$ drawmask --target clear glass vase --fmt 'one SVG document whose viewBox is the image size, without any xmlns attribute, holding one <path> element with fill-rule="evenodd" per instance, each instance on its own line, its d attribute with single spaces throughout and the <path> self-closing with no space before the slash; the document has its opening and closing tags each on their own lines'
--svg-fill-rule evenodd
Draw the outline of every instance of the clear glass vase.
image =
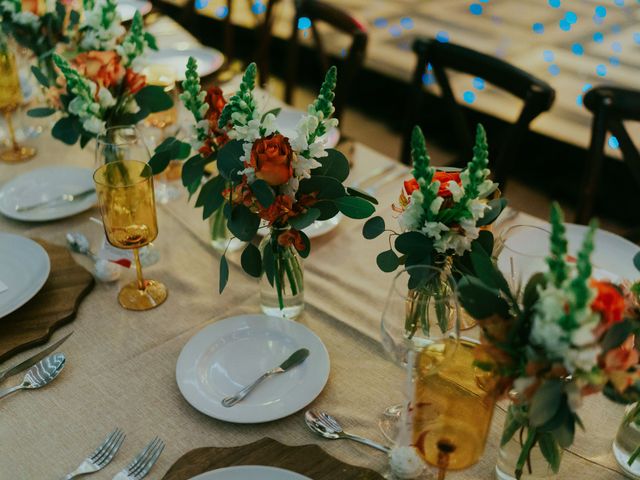
<svg viewBox="0 0 640 480">
<path fill-rule="evenodd" d="M 526 426 L 520 426 L 506 443 L 500 446 L 497 463 L 495 469 L 496 479 L 501 480 L 514 480 L 517 478 L 521 480 L 547 480 L 559 478 L 559 472 L 554 472 L 552 467 L 543 455 L 537 442 L 530 451 L 523 466 L 521 475 L 518 477 L 516 473 L 518 461 L 529 430 Z M 522 415 L 522 409 L 519 414 L 516 407 L 512 404 L 509 408 L 505 425 L 505 431 L 508 427 L 510 418 L 515 415 Z M 563 450 L 558 446 L 558 451 L 561 463 Z"/>
<path fill-rule="evenodd" d="M 225 217 L 223 208 L 218 208 L 211 216 L 209 219 L 209 229 L 212 248 L 221 253 L 226 251 L 233 252 L 242 248 L 246 243 L 234 237 L 227 227 L 227 221 Z"/>
<path fill-rule="evenodd" d="M 640 480 L 640 403 L 636 403 L 627 407 L 624 418 L 620 425 L 615 439 L 612 446 L 613 452 L 617 462 L 627 477 Z"/>
<path fill-rule="evenodd" d="M 260 250 L 263 261 L 263 268 L 264 272 L 260 281 L 260 294 L 261 308 L 264 313 L 271 316 L 277 316 L 289 319 L 296 319 L 304 309 L 304 295 L 303 266 L 301 258 L 298 252 L 292 244 L 283 244 L 279 240 L 280 236 L 288 232 L 289 228 L 274 228 L 263 239 L 260 245 Z"/>
</svg>

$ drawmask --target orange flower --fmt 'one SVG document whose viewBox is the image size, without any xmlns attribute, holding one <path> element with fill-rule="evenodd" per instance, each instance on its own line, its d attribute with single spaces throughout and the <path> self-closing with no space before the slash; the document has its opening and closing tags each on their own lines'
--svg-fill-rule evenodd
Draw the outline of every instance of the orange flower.
<svg viewBox="0 0 640 480">
<path fill-rule="evenodd" d="M 21 5 L 21 10 L 24 12 L 30 12 L 36 15 L 40 15 L 40 8 L 41 2 L 38 0 L 22 0 Z M 42 2 L 43 6 L 44 2 Z"/>
<path fill-rule="evenodd" d="M 597 295 L 591 305 L 593 311 L 600 313 L 601 317 L 601 322 L 595 330 L 596 336 L 600 336 L 614 324 L 622 321 L 625 308 L 625 304 L 624 297 L 616 287 L 609 282 L 592 280 L 590 285 L 597 289 Z"/>
<path fill-rule="evenodd" d="M 287 138 L 280 134 L 274 134 L 264 138 L 257 139 L 254 143 L 251 151 L 250 160 L 250 164 L 255 170 L 256 177 L 265 181 L 272 186 L 276 186 L 284 184 L 293 176 L 293 168 L 292 164 L 293 156 L 293 152 L 291 147 Z"/>
<path fill-rule="evenodd" d="M 283 195 L 276 196 L 274 201 L 268 208 L 260 210 L 259 214 L 261 218 L 265 220 L 272 225 L 277 223 L 284 224 L 293 214 L 293 200 L 290 196 Z"/>
<path fill-rule="evenodd" d="M 460 185 L 461 184 L 460 173 L 458 172 L 447 172 L 437 171 L 434 176 L 433 181 L 439 181 L 440 185 L 438 193 L 438 196 L 445 198 L 451 197 L 452 195 L 448 188 L 449 181 L 453 181 Z"/>
<path fill-rule="evenodd" d="M 305 249 L 305 243 L 299 231 L 293 229 L 289 229 L 278 236 L 277 241 L 280 246 L 287 247 L 293 245 L 297 251 L 302 251 Z"/>
<path fill-rule="evenodd" d="M 606 372 L 619 371 L 625 371 L 638 363 L 640 359 L 640 355 L 637 349 L 635 348 L 634 335 L 630 335 L 620 346 L 607 352 L 604 356 L 604 368 Z"/>
<path fill-rule="evenodd" d="M 224 98 L 222 89 L 217 86 L 213 86 L 207 90 L 205 100 L 206 103 L 209 107 L 205 116 L 205 117 L 209 121 L 211 130 L 218 130 L 218 121 L 223 109 L 226 104 L 226 100 Z"/>
<path fill-rule="evenodd" d="M 78 55 L 73 62 L 77 70 L 83 75 L 96 83 L 101 87 L 109 88 L 119 83 L 125 74 L 125 69 L 120 63 L 120 56 L 114 51 L 90 51 Z"/>
<path fill-rule="evenodd" d="M 414 191 L 419 189 L 419 185 L 416 179 L 412 177 L 412 179 L 405 181 L 404 182 L 404 187 L 406 194 L 410 196 Z"/>
<path fill-rule="evenodd" d="M 144 88 L 146 84 L 146 78 L 144 75 L 136 73 L 133 69 L 127 67 L 125 75 L 125 84 L 127 89 L 131 95 L 134 95 Z"/>
</svg>

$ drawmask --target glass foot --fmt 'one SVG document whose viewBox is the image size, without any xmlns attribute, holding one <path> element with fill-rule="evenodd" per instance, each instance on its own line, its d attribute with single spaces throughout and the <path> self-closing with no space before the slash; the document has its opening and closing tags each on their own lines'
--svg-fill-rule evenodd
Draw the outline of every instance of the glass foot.
<svg viewBox="0 0 640 480">
<path fill-rule="evenodd" d="M 390 444 L 395 444 L 399 431 L 399 422 L 403 408 L 403 404 L 397 404 L 386 408 L 383 412 L 379 419 L 378 424 L 380 431 Z"/>
<path fill-rule="evenodd" d="M 124 286 L 119 293 L 118 298 L 120 305 L 126 309 L 140 311 L 152 309 L 162 304 L 166 299 L 168 295 L 168 291 L 162 283 L 152 280 L 145 280 L 145 290 L 138 289 L 138 284 L 134 281 Z"/>
<path fill-rule="evenodd" d="M 17 163 L 22 162 L 28 160 L 32 158 L 36 155 L 37 151 L 34 147 L 17 146 L 6 149 L 0 152 L 0 160 L 7 163 Z"/>
<path fill-rule="evenodd" d="M 279 317 L 291 320 L 295 319 L 303 312 L 304 308 L 304 303 L 300 303 L 294 302 L 294 304 L 289 306 L 285 306 L 284 309 L 281 309 L 277 306 L 273 306 L 261 304 L 261 309 L 265 315 Z"/>
</svg>

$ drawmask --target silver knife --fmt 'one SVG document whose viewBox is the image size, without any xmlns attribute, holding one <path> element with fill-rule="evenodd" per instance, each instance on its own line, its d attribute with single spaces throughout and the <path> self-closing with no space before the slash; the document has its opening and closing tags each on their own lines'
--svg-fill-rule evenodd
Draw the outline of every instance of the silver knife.
<svg viewBox="0 0 640 480">
<path fill-rule="evenodd" d="M 287 358 L 281 365 L 266 372 L 251 384 L 245 387 L 234 395 L 226 397 L 221 402 L 224 407 L 231 407 L 243 399 L 255 388 L 263 381 L 273 375 L 285 372 L 304 362 L 309 355 L 309 349 L 303 348 L 296 351 Z"/>
<path fill-rule="evenodd" d="M 95 187 L 90 187 L 92 188 L 73 194 L 65 193 L 51 199 L 39 202 L 34 204 L 28 205 L 16 205 L 15 210 L 17 212 L 23 212 L 32 210 L 55 203 L 64 202 L 70 203 L 84 199 L 87 196 L 95 192 Z"/>
<path fill-rule="evenodd" d="M 54 351 L 68 339 L 74 332 L 72 331 L 60 340 L 41 351 L 35 355 L 16 365 L 0 372 L 0 382 L 1 382 L 8 377 L 16 374 L 29 368 L 34 365 Z"/>
</svg>

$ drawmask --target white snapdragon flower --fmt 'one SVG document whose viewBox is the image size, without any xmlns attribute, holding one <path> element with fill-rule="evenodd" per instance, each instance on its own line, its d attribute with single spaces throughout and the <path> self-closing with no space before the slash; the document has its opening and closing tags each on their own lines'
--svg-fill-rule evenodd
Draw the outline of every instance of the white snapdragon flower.
<svg viewBox="0 0 640 480">
<path fill-rule="evenodd" d="M 139 112 L 140 111 L 140 107 L 137 102 L 134 98 L 130 98 L 127 102 L 124 107 L 124 111 L 127 113 L 135 114 Z"/>
<path fill-rule="evenodd" d="M 275 115 L 272 113 L 268 113 L 265 117 L 262 123 L 262 127 L 265 131 L 264 136 L 268 136 L 276 132 L 277 128 L 276 119 Z"/>
<path fill-rule="evenodd" d="M 545 289 L 541 289 L 539 293 L 539 300 L 536 305 L 536 311 L 533 320 L 531 335 L 532 342 L 558 357 L 562 359 L 569 349 L 569 337 L 562 327 L 559 325 L 558 320 L 565 315 L 565 309 L 568 300 L 563 289 L 559 289 L 552 285 L 548 285 Z"/>
<path fill-rule="evenodd" d="M 399 225 L 403 231 L 407 231 L 418 230 L 421 226 L 421 221 L 425 213 L 423 207 L 424 196 L 421 191 L 418 189 L 413 191 L 408 205 L 398 219 Z"/>
<path fill-rule="evenodd" d="M 256 180 L 255 169 L 252 167 L 248 167 L 238 173 L 240 176 L 245 175 L 249 184 L 251 184 Z"/>
<path fill-rule="evenodd" d="M 464 189 L 455 181 L 449 181 L 447 187 L 449 191 L 452 195 L 452 198 L 455 202 L 459 202 L 464 195 Z"/>
<path fill-rule="evenodd" d="M 467 207 L 471 213 L 473 218 L 475 220 L 474 224 L 478 220 L 484 217 L 486 211 L 489 207 L 486 201 L 476 199 L 472 199 L 468 204 Z"/>
<path fill-rule="evenodd" d="M 441 222 L 426 222 L 421 231 L 421 232 L 425 234 L 429 237 L 437 241 L 441 239 L 443 232 L 448 232 L 449 228 Z"/>
<path fill-rule="evenodd" d="M 79 116 L 83 116 L 86 115 L 89 108 L 89 104 L 85 98 L 79 96 L 75 96 L 70 102 L 68 106 L 68 109 L 71 114 Z"/>
<path fill-rule="evenodd" d="M 282 194 L 292 197 L 295 197 L 299 187 L 300 180 L 294 176 L 289 179 L 289 181 L 285 184 L 279 187 Z"/>
<path fill-rule="evenodd" d="M 90 133 L 99 134 L 104 130 L 105 126 L 105 122 L 96 117 L 92 116 L 87 118 L 83 122 L 83 128 Z"/>
<path fill-rule="evenodd" d="M 98 101 L 101 107 L 105 109 L 114 106 L 116 103 L 116 101 L 108 88 L 100 88 L 98 91 Z"/>
<path fill-rule="evenodd" d="M 471 250 L 472 241 L 478 238 L 480 229 L 475 225 L 475 221 L 470 219 L 462 219 L 459 224 L 459 229 L 451 230 L 445 235 L 434 243 L 434 248 L 440 253 L 445 253 L 448 251 L 454 251 L 456 255 L 462 255 L 467 251 Z"/>
<path fill-rule="evenodd" d="M 229 137 L 235 139 L 241 139 L 247 142 L 253 142 L 260 137 L 260 121 L 257 119 L 252 119 L 245 125 L 236 125 L 229 133 Z"/>
<path fill-rule="evenodd" d="M 294 175 L 298 178 L 311 178 L 311 170 L 322 166 L 323 165 L 313 158 L 308 158 L 303 156 L 299 154 L 294 154 L 293 162 L 292 163 L 294 170 Z"/>
<path fill-rule="evenodd" d="M 18 13 L 13 16 L 13 21 L 19 25 L 30 26 L 34 28 L 38 27 L 39 23 L 39 17 L 33 13 L 27 11 L 23 11 Z"/>
<path fill-rule="evenodd" d="M 57 11 L 56 10 L 56 0 L 46 0 L 45 5 L 45 12 L 49 13 Z"/>
<path fill-rule="evenodd" d="M 97 32 L 93 30 L 88 30 L 83 33 L 83 35 L 79 45 L 82 50 L 94 50 L 99 48 L 99 42 Z"/>
<path fill-rule="evenodd" d="M 11 1 L 6 1 L 6 0 L 2 2 L 1 1 L 0 5 L 3 11 L 4 11 L 12 15 L 16 14 L 16 3 L 15 3 Z"/>
<path fill-rule="evenodd" d="M 492 180 L 486 179 L 480 184 L 479 189 L 479 198 L 485 198 L 487 197 L 497 190 L 498 186 L 498 184 L 491 181 Z"/>
<path fill-rule="evenodd" d="M 591 371 L 591 369 L 597 365 L 597 357 L 600 353 L 600 349 L 596 346 L 588 348 L 570 348 L 566 353 L 564 357 L 564 365 L 570 373 L 580 370 L 587 372 Z"/>
<path fill-rule="evenodd" d="M 430 206 L 429 207 L 430 212 L 434 214 L 434 215 L 438 213 L 444 202 L 444 198 L 439 196 L 432 201 Z"/>
</svg>

